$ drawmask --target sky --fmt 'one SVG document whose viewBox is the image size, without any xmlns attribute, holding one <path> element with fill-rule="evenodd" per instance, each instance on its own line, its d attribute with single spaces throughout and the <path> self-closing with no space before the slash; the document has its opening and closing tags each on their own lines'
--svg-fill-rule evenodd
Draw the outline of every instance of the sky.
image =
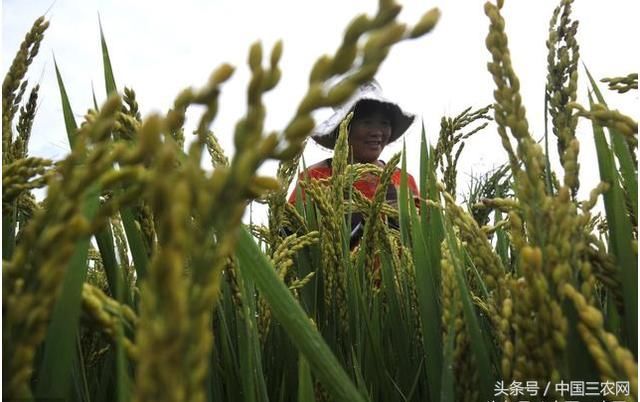
<svg viewBox="0 0 640 402">
<path fill-rule="evenodd" d="M 125 86 L 135 89 L 142 115 L 166 112 L 179 92 L 186 87 L 202 87 L 218 64 L 229 63 L 236 67 L 236 72 L 223 88 L 218 116 L 211 127 L 229 155 L 233 153 L 232 136 L 235 123 L 246 111 L 246 88 L 250 76 L 246 61 L 249 47 L 254 41 L 261 40 L 266 56 L 277 39 L 283 39 L 284 51 L 280 65 L 283 72 L 280 84 L 264 98 L 267 109 L 266 131 L 281 130 L 286 126 L 306 89 L 310 68 L 318 56 L 336 51 L 349 20 L 361 13 L 374 14 L 378 1 L 208 0 L 157 1 L 55 0 L 2 0 L 2 74 L 6 72 L 25 34 L 37 17 L 44 14 L 50 22 L 40 53 L 29 70 L 30 83 L 40 82 L 41 87 L 38 111 L 33 127 L 30 155 L 57 159 L 64 158 L 68 149 L 53 60 L 55 54 L 77 122 L 92 105 L 92 86 L 100 103 L 105 99 L 105 93 L 99 37 L 99 17 L 108 44 L 116 82 L 120 91 Z M 427 9 L 438 7 L 443 15 L 433 32 L 419 39 L 400 43 L 390 53 L 376 76 L 386 96 L 418 116 L 404 137 L 407 144 L 409 172 L 418 175 L 420 131 L 423 123 L 430 143 L 436 144 L 441 116 L 455 116 L 468 107 L 480 108 L 492 103 L 494 85 L 486 66 L 490 56 L 484 45 L 489 23 L 483 11 L 484 0 L 456 0 L 422 1 L 398 1 L 404 6 L 398 20 L 413 25 Z M 637 20 L 640 3 L 636 0 L 611 0 L 606 2 L 575 0 L 572 17 L 580 21 L 578 36 L 581 60 L 597 79 L 637 72 L 640 65 L 639 53 L 630 49 L 640 35 Z M 538 140 L 544 133 L 543 97 L 546 78 L 547 37 L 550 17 L 559 0 L 518 1 L 507 0 L 503 9 L 513 66 L 521 82 L 521 91 L 532 133 Z M 507 158 L 493 124 L 468 141 L 459 163 L 459 192 L 463 193 L 470 176 L 481 174 L 505 162 Z M 583 199 L 597 181 L 597 168 L 590 125 L 584 122 L 578 126 Z M 605 96 L 611 107 L 638 118 L 638 91 L 622 95 L 605 90 Z M 308 165 L 332 155 L 310 141 L 304 155 Z M 581 66 L 578 101 L 588 105 L 586 76 Z M 188 113 L 187 134 L 195 127 L 201 109 L 195 108 Z M 403 144 L 399 141 L 385 148 L 383 160 L 401 150 Z M 268 163 L 261 169 L 261 173 L 275 173 L 276 163 Z M 324 119 L 331 111 L 323 109 L 317 116 Z"/>
</svg>

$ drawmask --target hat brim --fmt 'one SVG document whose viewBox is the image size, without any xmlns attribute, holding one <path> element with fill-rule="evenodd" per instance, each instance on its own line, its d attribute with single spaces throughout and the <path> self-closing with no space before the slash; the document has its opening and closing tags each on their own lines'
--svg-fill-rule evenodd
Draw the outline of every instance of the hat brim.
<svg viewBox="0 0 640 402">
<path fill-rule="evenodd" d="M 311 134 L 311 138 L 320 145 L 326 148 L 333 149 L 337 140 L 339 125 L 355 108 L 361 101 L 368 100 L 377 102 L 383 104 L 389 105 L 391 110 L 394 115 L 393 118 L 394 124 L 390 138 L 389 143 L 393 142 L 402 136 L 414 121 L 415 115 L 403 111 L 397 104 L 386 99 L 375 93 L 365 95 L 346 103 L 340 107 L 327 119 L 318 125 Z"/>
</svg>

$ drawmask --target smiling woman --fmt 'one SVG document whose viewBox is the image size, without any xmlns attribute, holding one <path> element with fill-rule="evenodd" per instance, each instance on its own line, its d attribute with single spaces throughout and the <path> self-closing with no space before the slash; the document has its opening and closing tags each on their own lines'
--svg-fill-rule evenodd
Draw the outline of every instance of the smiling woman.
<svg viewBox="0 0 640 402">
<path fill-rule="evenodd" d="M 349 143 L 352 157 L 354 162 L 361 163 L 377 163 L 380 155 L 383 149 L 388 143 L 390 139 L 393 127 L 393 114 L 388 111 L 386 105 L 375 101 L 364 100 L 358 104 L 354 112 L 354 118 L 353 123 L 350 129 Z"/>
<path fill-rule="evenodd" d="M 334 114 L 317 126 L 311 137 L 314 141 L 327 148 L 334 149 L 338 136 L 340 123 L 353 111 L 353 115 L 349 128 L 348 142 L 350 163 L 373 164 L 381 167 L 385 167 L 385 162 L 379 158 L 385 147 L 402 136 L 413 122 L 414 115 L 403 111 L 399 105 L 387 99 L 382 93 L 381 86 L 373 80 L 360 86 L 354 95 L 347 101 L 335 110 Z M 353 188 L 369 200 L 373 199 L 380 182 L 380 177 L 372 173 L 366 173 L 353 183 Z M 298 179 L 303 179 L 306 175 L 309 179 L 322 180 L 330 178 L 333 173 L 333 158 L 328 158 L 309 167 Z M 401 182 L 401 171 L 396 168 L 391 177 L 391 181 L 387 189 L 385 198 L 386 202 L 392 205 L 397 205 L 398 192 Z M 364 221 L 360 214 L 354 214 L 351 218 L 352 244 L 354 244 L 354 238 L 361 234 L 361 229 Z M 408 187 L 414 197 L 418 197 L 419 192 L 415 180 L 411 175 L 407 174 Z M 295 202 L 299 184 L 298 182 L 289 199 L 291 203 Z"/>
</svg>

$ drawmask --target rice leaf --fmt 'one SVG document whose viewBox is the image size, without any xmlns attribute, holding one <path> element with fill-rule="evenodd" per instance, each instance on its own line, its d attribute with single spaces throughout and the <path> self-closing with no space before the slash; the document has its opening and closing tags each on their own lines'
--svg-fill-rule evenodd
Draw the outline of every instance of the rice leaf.
<svg viewBox="0 0 640 402">
<path fill-rule="evenodd" d="M 237 254 L 243 276 L 252 280 L 270 306 L 274 317 L 278 320 L 287 332 L 294 344 L 308 361 L 314 372 L 336 399 L 342 401 L 365 401 L 364 397 L 359 393 L 324 340 L 309 322 L 308 318 L 301 307 L 295 300 L 286 286 L 277 276 L 274 269 L 260 250 L 246 228 L 242 227 L 240 231 Z"/>
<path fill-rule="evenodd" d="M 123 275 L 116 258 L 115 251 L 115 246 L 112 233 L 111 224 L 107 224 L 105 228 L 94 236 L 101 256 L 103 266 L 111 294 L 116 296 L 116 300 L 126 302 L 127 304 L 131 304 L 131 300 L 128 288 L 126 292 L 121 291 L 124 284 Z M 122 295 L 122 298 L 121 298 L 116 295 Z"/>
<path fill-rule="evenodd" d="M 453 367 L 454 363 L 455 329 L 455 318 L 457 315 L 457 304 L 453 302 L 453 310 L 451 313 L 448 325 L 448 336 L 444 346 L 441 386 L 441 392 L 438 401 L 443 402 L 455 402 L 455 388 L 454 369 Z"/>
<path fill-rule="evenodd" d="M 113 235 L 109 224 L 105 229 L 96 234 L 95 238 L 100 251 L 109 287 L 113 295 L 119 294 L 116 290 L 119 283 L 123 283 L 121 273 L 118 266 L 115 254 L 115 248 L 113 244 Z M 69 143 L 73 150 L 77 130 L 77 126 L 61 74 L 54 56 L 54 63 L 58 85 L 60 91 L 63 114 Z M 130 304 L 130 298 L 126 297 L 125 301 Z M 95 108 L 98 109 L 95 99 L 94 93 L 94 100 Z M 127 291 L 124 295 L 128 295 Z"/>
<path fill-rule="evenodd" d="M 63 281 L 60 296 L 55 304 L 45 339 L 43 357 L 38 372 L 38 380 L 35 394 L 39 397 L 54 397 L 63 398 L 67 396 L 71 380 L 70 375 L 72 366 L 82 298 L 82 287 L 86 277 L 87 269 L 87 259 L 90 240 L 88 237 L 77 242 Z M 86 218 L 91 220 L 97 211 L 99 190 L 94 186 L 88 191 L 83 208 L 83 212 Z"/>
<path fill-rule="evenodd" d="M 574 303 L 568 300 L 564 300 L 562 304 L 562 309 L 567 321 L 567 339 L 571 340 L 567 345 L 566 352 L 564 358 L 564 364 L 569 371 L 571 378 L 580 378 L 586 381 L 598 381 L 599 373 L 594 360 L 577 329 L 577 325 L 580 321 Z"/>
<path fill-rule="evenodd" d="M 408 389 L 413 371 L 411 368 L 410 361 L 415 356 L 411 356 L 408 336 L 394 336 L 398 334 L 410 334 L 407 321 L 401 310 L 399 296 L 394 285 L 394 278 L 391 257 L 385 249 L 381 254 L 382 268 L 381 266 L 383 288 L 382 290 L 386 296 L 388 311 L 383 318 L 385 324 L 382 328 L 389 331 L 389 337 L 391 341 L 386 344 L 395 352 L 389 357 L 402 356 L 406 356 L 406 358 L 393 359 L 393 366 L 398 373 L 402 373 L 398 376 L 400 382 L 399 389 Z"/>
<path fill-rule="evenodd" d="M 610 139 L 613 151 L 618 160 L 620 168 L 620 172 L 623 188 L 628 193 L 628 199 L 632 207 L 633 213 L 637 220 L 638 214 L 638 201 L 637 178 L 637 168 L 633 161 L 632 155 L 627 143 L 623 138 L 623 136 L 614 129 L 609 129 L 610 135 Z M 604 98 L 589 70 L 585 68 L 595 96 L 599 103 L 606 105 Z"/>
<path fill-rule="evenodd" d="M 108 97 L 112 93 L 117 92 L 117 88 L 109 55 L 107 44 L 104 35 L 102 25 L 100 19 L 99 20 L 100 37 L 101 43 L 101 47 L 103 59 L 104 72 L 106 93 Z"/>
<path fill-rule="evenodd" d="M 54 66 L 55 68 L 58 86 L 60 91 L 63 115 L 68 139 L 71 150 L 74 146 L 76 133 L 78 128 L 73 113 L 67 93 L 56 61 L 54 56 Z"/>
<path fill-rule="evenodd" d="M 626 343 L 637 358 L 637 306 L 638 302 L 637 287 L 638 280 L 637 271 L 637 258 L 633 250 L 632 226 L 629 215 L 625 213 L 626 210 L 623 191 L 619 183 L 612 151 L 605 138 L 603 127 L 593 123 L 593 128 L 601 180 L 609 184 L 610 188 L 603 196 L 608 225 L 610 249 L 615 258 L 619 271 L 619 278 L 623 287 L 624 308 L 625 312 L 623 320 L 626 334 Z"/>
<path fill-rule="evenodd" d="M 414 396 L 416 393 L 421 382 L 420 380 L 423 378 L 424 374 L 423 372 L 424 368 L 424 357 L 420 362 L 419 366 L 417 370 L 411 387 L 408 394 L 407 393 L 406 399 L 410 401 L 413 400 Z"/>
<path fill-rule="evenodd" d="M 604 325 L 606 330 L 612 333 L 617 334 L 621 333 L 621 319 L 616 307 L 614 298 L 612 292 L 607 292 L 605 303 L 603 310 L 605 321 Z"/>
<path fill-rule="evenodd" d="M 91 85 L 92 95 L 92 99 L 94 106 L 95 110 L 98 110 L 99 106 L 97 100 L 95 92 L 95 87 L 94 89 L 93 81 Z"/>
<path fill-rule="evenodd" d="M 452 224 L 445 220 L 445 236 L 451 255 L 455 271 L 456 283 L 461 293 L 465 324 L 469 332 L 471 348 L 474 355 L 479 379 L 481 400 L 491 400 L 493 383 L 495 384 L 494 376 L 490 359 L 491 353 L 489 344 L 485 339 L 478 320 L 464 273 L 462 254 L 454 234 Z"/>
<path fill-rule="evenodd" d="M 430 399 L 436 401 L 440 392 L 440 383 L 442 375 L 442 331 L 439 319 L 433 317 L 441 317 L 438 295 L 437 281 L 433 266 L 428 256 L 427 245 L 423 236 L 422 226 L 425 222 L 420 222 L 415 204 L 406 199 L 400 201 L 407 204 L 410 214 L 413 256 L 414 261 L 416 281 L 416 290 L 418 301 L 418 308 L 422 330 L 423 342 L 425 353 L 427 378 L 429 386 Z M 404 169 L 401 175 L 406 176 L 406 172 Z"/>
<path fill-rule="evenodd" d="M 444 238 L 444 227 L 441 214 L 438 207 L 425 204 L 426 212 L 422 218 L 422 229 L 423 237 L 426 241 L 426 244 L 430 266 L 432 267 L 433 276 L 436 284 L 441 284 L 440 264 L 441 258 L 441 250 L 440 246 Z M 427 198 L 434 202 L 439 202 L 439 193 L 436 184 L 436 165 L 437 161 L 431 155 L 435 155 L 435 150 L 430 146 L 430 151 L 427 155 L 427 159 L 420 162 L 425 164 L 427 179 Z"/>
<path fill-rule="evenodd" d="M 252 369 L 252 362 L 249 343 L 250 343 L 248 331 L 250 330 L 246 322 L 239 322 L 238 333 L 237 332 L 240 362 L 240 377 L 242 388 L 242 393 L 244 401 L 249 402 L 255 402 L 256 400 L 255 380 Z"/>
<path fill-rule="evenodd" d="M 401 172 L 402 170 L 399 192 L 399 201 L 398 206 L 400 229 L 402 244 L 410 247 L 410 240 L 409 233 L 410 227 L 407 201 L 409 200 L 408 191 L 407 165 L 406 158 L 406 144 L 403 140 L 403 146 L 401 166 Z"/>
<path fill-rule="evenodd" d="M 136 223 L 132 209 L 129 206 L 120 210 L 120 213 L 137 275 L 137 281 L 141 281 L 146 275 L 149 254 L 145 247 L 141 232 Z M 103 66 L 105 81 L 105 85 L 107 96 L 117 92 L 117 89 L 107 45 L 100 20 L 99 20 L 101 45 L 103 60 Z"/>
<path fill-rule="evenodd" d="M 90 401 L 91 399 L 87 377 L 87 373 L 88 369 L 85 364 L 83 356 L 83 349 L 80 340 L 80 334 L 78 333 L 75 339 L 76 339 L 74 356 L 72 370 L 72 376 L 75 390 L 80 399 Z"/>
<path fill-rule="evenodd" d="M 212 395 L 226 395 L 227 399 L 232 400 L 240 399 L 240 391 L 242 388 L 239 383 L 241 378 L 240 371 L 240 362 L 236 350 L 239 338 L 236 330 L 239 315 L 241 314 L 240 309 L 235 306 L 230 297 L 230 289 L 225 280 L 222 285 L 223 291 L 216 312 L 220 325 L 216 329 L 216 344 L 214 349 L 211 354 L 211 366 L 210 373 L 211 381 L 209 382 Z M 223 384 L 227 385 L 227 394 L 222 394 Z M 245 301 L 241 294 L 241 300 Z"/>
<path fill-rule="evenodd" d="M 300 402 L 315 402 L 314 388 L 310 368 L 303 355 L 299 353 L 298 364 L 298 396 L 297 400 Z"/>
<path fill-rule="evenodd" d="M 124 282 L 122 273 L 116 259 L 112 233 L 110 223 L 103 229 L 96 234 L 95 238 L 99 249 L 109 288 L 118 301 L 132 304 L 128 291 L 124 292 L 123 286 Z M 60 90 L 66 129 L 70 147 L 74 147 L 77 127 L 61 75 L 57 63 L 55 66 L 58 84 Z M 116 392 L 118 400 L 128 399 L 129 389 L 128 383 L 127 362 L 121 343 L 117 342 L 116 347 L 116 377 L 117 381 Z M 59 320 L 69 319 L 67 325 L 70 327 L 65 330 L 61 328 L 57 331 L 66 335 L 78 325 L 77 320 L 82 287 L 86 274 L 86 251 L 84 251 L 85 259 L 84 265 L 85 273 L 81 280 L 77 278 L 71 285 L 74 289 L 63 289 L 63 298 L 75 297 L 75 301 L 78 305 L 78 312 L 72 312 L 68 317 L 65 311 L 61 313 Z M 94 214 L 99 202 L 100 190 L 94 185 L 86 196 L 86 202 L 94 208 Z M 119 322 L 117 326 L 118 337 L 123 337 L 123 331 Z M 63 366 L 56 371 L 63 373 L 69 371 Z M 51 363 L 43 360 L 43 365 L 50 365 Z M 58 342 L 50 340 L 45 342 L 45 350 L 48 342 Z M 61 359 L 59 364 L 65 364 L 65 359 Z M 52 319 L 52 325 L 56 319 L 55 315 Z M 87 249 L 89 244 L 87 239 L 86 245 Z M 78 267 L 73 270 L 78 271 Z M 49 355 L 45 354 L 45 359 Z"/>
<path fill-rule="evenodd" d="M 54 307 L 44 344 L 44 352 L 39 368 L 36 395 L 45 396 L 66 397 L 69 385 L 75 338 L 77 331 L 81 300 L 82 288 L 87 272 L 87 261 L 89 242 L 89 238 L 77 241 L 75 250 L 65 274 L 60 295 Z M 70 145 L 73 149 L 77 126 L 73 117 L 69 100 L 57 64 L 55 64 L 56 74 L 61 96 L 65 125 Z M 98 209 L 100 190 L 95 186 L 91 186 L 85 196 L 83 210 L 85 218 L 92 219 Z"/>
<path fill-rule="evenodd" d="M 136 272 L 136 279 L 138 282 L 142 280 L 146 277 L 147 269 L 149 262 L 148 253 L 143 241 L 141 232 L 136 222 L 131 208 L 127 207 L 122 209 L 120 212 L 125 233 Z"/>
<path fill-rule="evenodd" d="M 420 155 L 420 173 L 419 177 L 420 205 L 421 221 L 426 225 L 428 211 L 426 203 L 429 187 L 426 182 L 431 178 L 429 175 L 429 156 L 425 130 L 424 125 L 424 121 L 422 121 L 421 130 Z"/>
</svg>

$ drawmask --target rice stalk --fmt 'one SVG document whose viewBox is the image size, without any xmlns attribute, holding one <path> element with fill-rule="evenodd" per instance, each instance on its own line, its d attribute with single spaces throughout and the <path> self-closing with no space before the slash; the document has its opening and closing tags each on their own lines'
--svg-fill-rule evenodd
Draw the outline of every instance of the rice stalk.
<svg viewBox="0 0 640 402">
<path fill-rule="evenodd" d="M 572 0 L 564 0 L 555 8 L 550 22 L 549 37 L 546 43 L 548 50 L 547 62 L 548 69 L 545 100 L 553 125 L 552 131 L 557 138 L 558 155 L 565 171 L 564 184 L 571 189 L 574 199 L 579 186 L 578 175 L 579 168 L 578 161 L 577 142 L 574 141 L 578 117 L 568 105 L 576 101 L 577 95 L 579 48 L 576 38 L 578 27 L 578 21 L 571 21 Z"/>
</svg>

